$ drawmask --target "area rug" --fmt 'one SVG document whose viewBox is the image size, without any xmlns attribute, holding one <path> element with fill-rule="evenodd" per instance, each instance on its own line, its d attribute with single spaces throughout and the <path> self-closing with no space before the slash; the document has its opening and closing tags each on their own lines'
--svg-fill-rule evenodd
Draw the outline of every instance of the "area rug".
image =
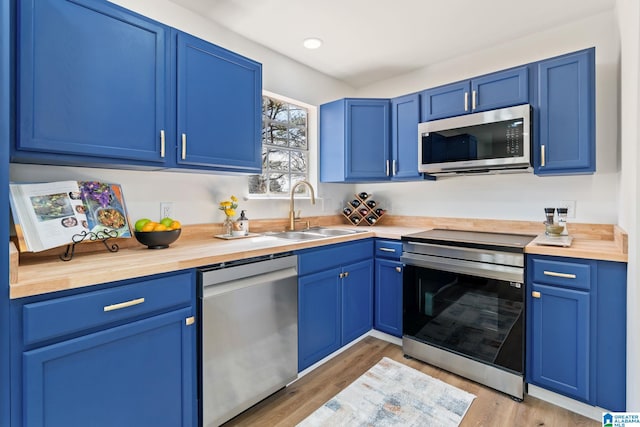
<svg viewBox="0 0 640 427">
<path fill-rule="evenodd" d="M 373 426 L 377 427 L 394 426 L 426 426 L 433 427 L 458 426 L 476 396 L 454 387 L 398 362 L 385 357 L 373 367 L 304 420 L 297 426 L 304 427 L 327 426 Z"/>
</svg>

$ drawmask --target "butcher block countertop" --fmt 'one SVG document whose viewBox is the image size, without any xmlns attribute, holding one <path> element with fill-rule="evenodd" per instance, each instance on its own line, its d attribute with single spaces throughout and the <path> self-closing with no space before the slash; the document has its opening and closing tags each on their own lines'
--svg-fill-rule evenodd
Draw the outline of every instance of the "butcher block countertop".
<svg viewBox="0 0 640 427">
<path fill-rule="evenodd" d="M 61 248 L 37 254 L 20 254 L 10 242 L 10 299 L 18 298 L 77 288 L 115 281 L 187 269 L 252 257 L 321 246 L 373 237 L 399 239 L 402 235 L 414 233 L 434 228 L 447 228 L 535 235 L 544 232 L 544 226 L 536 223 L 490 220 L 455 220 L 450 218 L 388 217 L 384 223 L 373 227 L 355 227 L 359 233 L 307 241 L 293 241 L 267 236 L 259 236 L 242 239 L 225 240 L 212 237 L 220 231 L 220 224 L 185 226 L 180 238 L 166 249 L 150 250 L 133 239 L 119 239 L 120 250 L 114 253 L 108 252 L 101 243 L 81 244 L 70 262 L 61 261 L 58 256 L 65 250 Z M 575 226 L 568 231 L 575 237 L 570 248 L 530 245 L 525 248 L 525 253 L 628 262 L 626 233 L 617 226 L 607 225 Z M 269 230 L 282 229 L 282 221 L 267 220 L 251 222 L 251 231 L 260 233 Z M 311 223 L 338 228 L 355 228 L 340 223 L 340 216 L 330 217 L 312 217 L 317 220 Z"/>
</svg>

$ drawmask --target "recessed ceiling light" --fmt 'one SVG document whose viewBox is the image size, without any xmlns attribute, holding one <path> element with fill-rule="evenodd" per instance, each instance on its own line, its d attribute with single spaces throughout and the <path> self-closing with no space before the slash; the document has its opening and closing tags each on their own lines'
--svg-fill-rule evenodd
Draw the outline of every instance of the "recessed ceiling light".
<svg viewBox="0 0 640 427">
<path fill-rule="evenodd" d="M 303 42 L 303 46 L 308 49 L 315 49 L 319 48 L 322 44 L 323 43 L 321 39 L 317 38 L 306 38 Z"/>
</svg>

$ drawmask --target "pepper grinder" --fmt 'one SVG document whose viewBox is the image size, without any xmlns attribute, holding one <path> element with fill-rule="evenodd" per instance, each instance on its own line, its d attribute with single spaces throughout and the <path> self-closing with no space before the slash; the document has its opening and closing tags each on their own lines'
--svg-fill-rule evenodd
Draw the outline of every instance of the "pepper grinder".
<svg viewBox="0 0 640 427">
<path fill-rule="evenodd" d="M 565 208 L 557 208 L 558 216 L 558 224 L 563 226 L 563 231 L 559 234 L 561 235 L 568 236 L 567 223 L 568 208 L 564 207 Z"/>
<path fill-rule="evenodd" d="M 554 220 L 555 208 L 544 208 L 544 210 L 546 218 L 546 224 L 554 224 L 555 221 Z"/>
</svg>

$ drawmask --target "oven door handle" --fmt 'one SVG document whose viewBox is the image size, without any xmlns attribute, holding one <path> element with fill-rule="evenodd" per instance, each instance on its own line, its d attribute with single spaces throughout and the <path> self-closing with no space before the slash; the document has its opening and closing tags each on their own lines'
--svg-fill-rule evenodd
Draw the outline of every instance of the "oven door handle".
<svg viewBox="0 0 640 427">
<path fill-rule="evenodd" d="M 418 255 L 411 253 L 403 252 L 400 261 L 410 266 L 420 267 L 425 268 L 475 276 L 510 282 L 524 283 L 524 273 L 523 268 L 462 260 L 425 255 Z"/>
</svg>

